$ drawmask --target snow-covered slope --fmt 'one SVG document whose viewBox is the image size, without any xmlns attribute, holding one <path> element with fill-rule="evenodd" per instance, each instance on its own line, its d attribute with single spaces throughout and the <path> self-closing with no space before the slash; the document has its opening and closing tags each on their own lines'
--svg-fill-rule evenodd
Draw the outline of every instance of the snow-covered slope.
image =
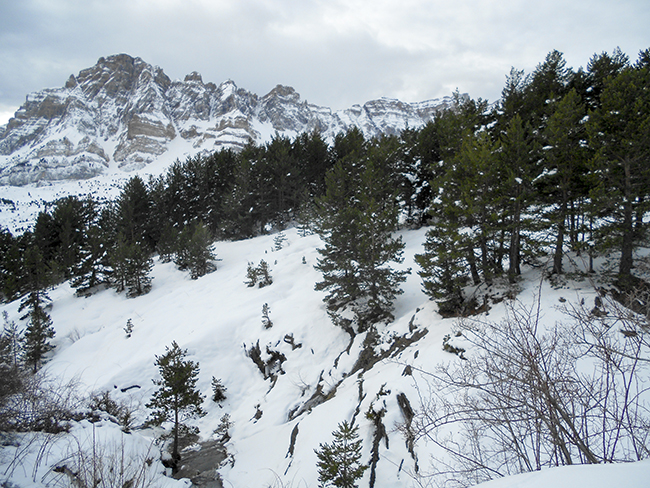
<svg viewBox="0 0 650 488">
<path fill-rule="evenodd" d="M 418 275 L 410 275 L 396 304 L 394 323 L 379 328 L 382 346 L 375 353 L 388 350 L 398 336 L 417 341 L 385 357 L 368 370 L 354 369 L 366 334 L 358 335 L 351 345 L 347 333 L 332 325 L 322 303 L 323 293 L 314 291 L 314 283 L 321 279 L 314 267 L 321 242 L 318 236 L 301 237 L 290 228 L 284 248 L 274 252 L 274 235 L 235 242 L 217 242 L 218 270 L 195 281 L 169 263 L 155 262 L 152 292 L 131 300 L 109 288 L 88 298 L 78 298 L 66 283 L 49 292 L 54 304 L 50 312 L 56 331 L 54 354 L 46 367 L 52 377 L 78 381 L 79 394 L 109 390 L 113 397 L 136 407 L 136 425 L 148 416 L 144 405 L 154 392 L 157 369 L 153 361 L 174 341 L 188 351 L 188 358 L 200 364 L 199 388 L 208 398 L 204 404 L 208 414 L 196 422 L 203 440 L 211 439 L 225 412 L 234 422 L 227 448 L 235 461 L 219 468 L 225 486 L 242 487 L 288 486 L 317 486 L 316 450 L 321 442 L 331 442 L 331 432 L 344 420 L 355 418 L 363 444 L 363 462 L 370 460 L 374 426 L 364 413 L 383 409 L 387 438 L 380 443 L 376 487 L 419 487 L 414 479 L 415 463 L 401 434 L 394 427 L 405 419 L 396 398 L 402 393 L 418 409 L 418 375 L 404 375 L 406 364 L 428 371 L 442 361 L 459 361 L 458 357 L 442 351 L 442 338 L 451 331 L 454 319 L 441 319 L 434 304 L 422 292 Z M 620 466 L 570 467 L 500 480 L 486 486 L 494 488 L 645 486 L 650 476 L 650 464 L 644 462 Z M 538 271 L 529 271 L 518 299 L 529 304 L 541 290 L 545 322 L 552 323 L 561 318 L 556 306 L 561 298 L 593 300 L 593 291 L 585 281 L 556 290 L 545 284 L 539 289 Z M 65 455 L 65 449 L 53 446 L 33 477 L 29 468 L 13 471 L 13 481 L 19 486 L 42 486 L 53 479 L 50 471 Z M 276 380 L 266 379 L 247 353 L 258 343 L 264 358 L 267 347 L 286 356 Z M 108 421 L 94 428 L 116 442 L 124 442 L 143 452 L 154 434 L 150 431 L 137 431 L 129 435 L 120 434 Z M 248 288 L 244 282 L 248 262 L 258 263 L 262 258 L 270 264 L 274 284 L 264 288 Z M 413 266 L 413 254 L 421 252 L 425 229 L 402 233 L 406 244 L 404 268 Z M 227 400 L 220 406 L 210 401 L 212 376 L 221 379 L 227 388 Z M 427 472 L 431 445 L 418 444 L 415 450 L 421 470 Z M 185 484 L 161 477 L 162 467 L 156 463 L 150 476 L 159 476 L 153 486 Z M 90 439 L 92 428 L 86 421 L 74 428 L 76 438 Z M 266 330 L 262 324 L 262 305 L 268 303 L 273 327 Z M 16 302 L 0 306 L 15 321 L 19 322 Z M 504 314 L 503 302 L 490 310 L 490 319 L 497 321 Z M 14 447 L 4 448 L 0 468 L 2 474 Z M 132 336 L 127 339 L 124 329 L 129 318 L 134 326 Z M 369 474 L 367 470 L 359 486 L 368 486 Z M 309 399 L 327 399 L 319 404 Z"/>
<path fill-rule="evenodd" d="M 159 68 L 125 54 L 99 59 L 96 65 L 70 77 L 64 87 L 47 89 L 28 95 L 25 103 L 0 131 L 0 185 L 21 185 L 41 181 L 86 179 L 101 174 L 141 169 L 169 151 L 172 145 L 182 145 L 184 153 L 193 154 L 225 148 L 240 148 L 249 142 L 263 143 L 276 133 L 292 137 L 302 132 L 317 130 L 327 139 L 356 125 L 368 137 L 397 133 L 407 127 L 416 128 L 430 120 L 437 111 L 450 105 L 451 97 L 416 103 L 407 103 L 389 99 L 375 100 L 338 112 L 303 101 L 293 88 L 279 85 L 262 97 L 239 88 L 230 79 L 220 84 L 204 83 L 200 74 L 193 71 L 182 80 L 173 81 Z"/>
</svg>

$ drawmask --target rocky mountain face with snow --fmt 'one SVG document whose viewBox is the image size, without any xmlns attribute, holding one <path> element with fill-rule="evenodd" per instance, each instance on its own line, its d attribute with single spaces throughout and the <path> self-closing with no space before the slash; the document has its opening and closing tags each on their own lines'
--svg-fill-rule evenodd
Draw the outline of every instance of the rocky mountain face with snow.
<svg viewBox="0 0 650 488">
<path fill-rule="evenodd" d="M 144 167 L 168 151 L 171 145 L 182 144 L 186 154 L 229 148 L 238 149 L 250 142 L 263 143 L 276 133 L 292 137 L 302 132 L 317 130 L 327 139 L 354 126 L 359 127 L 367 137 L 396 133 L 407 127 L 419 127 L 431 119 L 436 112 L 450 105 L 451 97 L 416 103 L 406 103 L 391 99 L 375 100 L 340 111 L 307 103 L 292 87 L 279 85 L 262 97 L 237 87 L 231 80 L 219 84 L 204 83 L 200 74 L 194 71 L 182 81 L 172 81 L 162 69 L 125 54 L 99 59 L 96 65 L 70 77 L 64 87 L 44 90 L 28 95 L 24 104 L 4 128 L 0 128 L 0 185 L 22 185 L 43 181 L 89 178 L 110 171 L 133 171 Z"/>
</svg>

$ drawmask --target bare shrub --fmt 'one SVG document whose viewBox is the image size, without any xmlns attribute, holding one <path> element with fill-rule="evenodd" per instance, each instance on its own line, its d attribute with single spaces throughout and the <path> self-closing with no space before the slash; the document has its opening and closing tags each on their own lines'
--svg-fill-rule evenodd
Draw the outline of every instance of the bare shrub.
<svg viewBox="0 0 650 488">
<path fill-rule="evenodd" d="M 540 303 L 530 309 L 513 305 L 508 307 L 506 319 L 498 323 L 474 319 L 461 319 L 457 326 L 470 345 L 465 360 L 456 360 L 431 372 L 421 372 L 427 389 L 420 389 L 420 406 L 412 425 L 419 441 L 434 443 L 436 454 L 432 466 L 431 481 L 437 485 L 465 487 L 503 476 L 560 465 L 638 460 L 649 456 L 650 417 L 646 397 L 647 389 L 640 376 L 646 364 L 647 343 L 638 332 L 631 342 L 619 329 L 641 331 L 645 326 L 644 318 L 634 314 L 613 313 L 604 309 L 596 315 L 582 307 L 565 309 L 570 320 L 565 324 L 543 325 L 540 319 Z"/>
<path fill-rule="evenodd" d="M 155 472 L 150 469 L 154 461 L 151 444 L 148 451 L 144 453 L 135 451 L 126 444 L 123 435 L 119 441 L 99 441 L 95 436 L 95 427 L 93 426 L 92 440 L 84 439 L 74 436 L 70 444 L 67 455 L 58 461 L 46 477 L 51 484 L 56 486 L 80 488 L 144 488 L 152 485 Z"/>
<path fill-rule="evenodd" d="M 117 423 L 122 427 L 123 431 L 128 433 L 132 427 L 135 409 L 130 405 L 122 401 L 116 400 L 112 398 L 109 391 L 107 390 L 98 393 L 91 394 L 88 405 L 94 415 L 101 412 L 105 413 L 111 421 Z"/>
<path fill-rule="evenodd" d="M 20 390 L 5 400 L 0 411 L 0 425 L 4 431 L 41 431 L 51 433 L 56 433 L 68 430 L 68 424 L 78 410 L 81 402 L 77 394 L 76 382 L 74 380 L 64 383 L 60 379 L 52 378 L 43 371 L 33 374 L 23 374 Z"/>
</svg>

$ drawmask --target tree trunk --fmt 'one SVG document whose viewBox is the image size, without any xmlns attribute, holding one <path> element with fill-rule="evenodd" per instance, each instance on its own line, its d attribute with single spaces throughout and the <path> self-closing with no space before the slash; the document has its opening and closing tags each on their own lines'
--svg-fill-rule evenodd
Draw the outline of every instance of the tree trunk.
<svg viewBox="0 0 650 488">
<path fill-rule="evenodd" d="M 630 202 L 626 202 L 623 210 L 624 214 L 622 233 L 621 256 L 619 266 L 619 275 L 624 279 L 631 276 L 631 270 L 633 266 L 634 231 L 633 224 L 633 214 Z"/>
<path fill-rule="evenodd" d="M 567 200 L 566 191 L 563 191 L 562 200 L 558 222 L 557 237 L 555 250 L 553 264 L 553 274 L 561 274 L 563 270 L 562 264 L 564 239 L 567 213 Z"/>
<path fill-rule="evenodd" d="M 521 205 L 518 197 L 515 201 L 515 205 L 513 215 L 513 225 L 510 238 L 509 259 L 509 264 L 508 275 L 510 283 L 514 283 L 517 276 L 521 274 L 520 263 L 520 240 L 521 218 Z"/>
<path fill-rule="evenodd" d="M 179 443 L 179 409 L 176 401 L 175 403 L 174 414 L 174 437 L 172 453 L 172 458 L 174 465 L 174 470 L 176 470 L 178 466 L 177 465 L 178 461 L 180 461 L 180 455 L 178 451 Z"/>
<path fill-rule="evenodd" d="M 619 267 L 619 274 L 622 279 L 625 280 L 631 277 L 631 270 L 633 266 L 634 232 L 632 198 L 631 170 L 629 161 L 625 158 L 623 165 L 625 174 L 623 206 L 622 239 L 621 248 L 621 255 Z"/>
</svg>

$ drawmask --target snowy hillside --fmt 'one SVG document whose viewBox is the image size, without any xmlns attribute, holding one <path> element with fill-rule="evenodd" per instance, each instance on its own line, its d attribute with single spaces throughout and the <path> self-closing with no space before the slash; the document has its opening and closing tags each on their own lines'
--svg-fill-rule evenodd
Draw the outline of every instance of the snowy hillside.
<svg viewBox="0 0 650 488">
<path fill-rule="evenodd" d="M 67 283 L 50 291 L 56 348 L 46 368 L 50 376 L 64 382 L 76 380 L 78 394 L 106 391 L 135 408 L 135 426 L 141 424 L 149 414 L 144 406 L 154 391 L 158 371 L 153 361 L 175 340 L 200 367 L 198 387 L 207 398 L 204 406 L 209 414 L 195 423 L 200 428 L 200 441 L 212 440 L 223 415 L 228 412 L 233 423 L 226 448 L 230 457 L 219 470 L 225 486 L 244 487 L 285 486 L 317 486 L 316 447 L 329 440 L 340 421 L 356 419 L 363 442 L 363 462 L 370 460 L 375 426 L 365 413 L 385 409 L 383 420 L 387 436 L 380 442 L 375 487 L 411 487 L 428 481 L 415 479 L 415 463 L 396 425 L 405 421 L 397 399 L 403 393 L 414 409 L 419 408 L 419 393 L 427 391 L 423 375 L 405 375 L 406 366 L 431 372 L 437 363 L 461 360 L 442 350 L 443 337 L 452 331 L 455 319 L 442 319 L 436 312 L 436 305 L 423 294 L 417 273 L 410 274 L 396 303 L 395 322 L 378 330 L 381 340 L 376 356 L 389 349 L 397 337 L 418 339 L 401 351 L 399 347 L 368 370 L 354 369 L 366 334 L 358 335 L 351 345 L 349 335 L 331 324 L 322 302 L 322 293 L 313 290 L 321 275 L 313 269 L 321 241 L 317 235 L 302 237 L 292 228 L 282 249 L 275 252 L 273 234 L 239 242 L 217 242 L 218 270 L 195 281 L 169 263 L 155 262 L 152 292 L 131 300 L 109 288 L 88 298 L 77 298 Z M 649 462 L 624 465 L 562 468 L 495 481 L 485 486 L 492 488 L 647 486 Z M 36 441 L 21 466 L 11 465 L 18 441 L 2 450 L 0 474 L 15 486 L 52 486 L 62 479 L 50 470 L 59 465 L 70 451 L 70 437 L 60 437 L 43 448 Z M 149 429 L 124 435 L 108 420 L 92 426 L 85 420 L 72 431 L 75 441 L 91 445 L 92 436 L 134 449 L 130 459 L 155 458 L 158 447 L 151 444 L 156 433 Z M 563 318 L 557 307 L 562 300 L 594 300 L 594 292 L 585 280 L 554 290 L 545 282 L 541 287 L 543 323 L 552 324 Z M 286 356 L 276 380 L 266 379 L 247 353 L 258 343 L 264 359 L 266 347 Z M 244 285 L 247 262 L 268 261 L 274 284 L 260 289 Z M 425 229 L 403 232 L 406 245 L 404 268 L 413 266 L 413 254 L 421 252 Z M 153 486 L 187 486 L 187 482 L 161 477 L 164 468 L 156 461 L 146 469 Z M 531 304 L 539 290 L 539 271 L 528 271 L 519 300 Z M 421 473 L 428 472 L 433 446 L 421 442 L 414 447 Z M 220 406 L 211 401 L 211 377 L 220 378 L 227 389 L 227 400 Z M 490 310 L 488 319 L 498 321 L 504 312 L 504 301 Z M 17 301 L 0 307 L 18 323 Z M 262 307 L 267 302 L 273 327 L 262 327 Z M 132 336 L 127 338 L 124 329 L 129 318 L 134 326 Z M 370 471 L 366 472 L 359 486 L 368 486 Z M 321 403 L 309 403 L 309 398 L 327 399 Z M 38 457 L 40 462 L 34 472 L 31 465 Z"/>
</svg>

